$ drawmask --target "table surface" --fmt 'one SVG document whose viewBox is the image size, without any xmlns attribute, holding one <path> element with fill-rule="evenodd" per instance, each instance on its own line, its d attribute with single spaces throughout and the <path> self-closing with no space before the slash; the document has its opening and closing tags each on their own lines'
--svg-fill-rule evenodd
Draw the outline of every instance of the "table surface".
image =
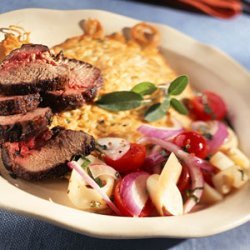
<svg viewBox="0 0 250 250">
<path fill-rule="evenodd" d="M 175 28 L 191 36 L 204 43 L 215 46 L 228 54 L 245 67 L 250 69 L 250 16 L 242 15 L 230 20 L 222 20 L 216 19 L 203 15 L 172 9 L 165 6 L 147 4 L 139 2 L 120 0 L 42 0 L 38 1 L 34 0 L 0 0 L 0 13 L 23 8 L 41 8 L 64 9 L 100 9 L 110 11 L 143 20 L 166 24 Z M 218 249 L 216 250 L 225 249 L 229 250 L 242 249 L 250 249 L 250 222 L 237 228 L 221 234 L 209 237 L 196 239 L 151 239 L 129 240 L 105 240 L 92 238 L 68 231 L 38 220 L 13 214 L 5 211 L 0 210 L 0 249 L 101 249 L 105 250 L 120 249 L 179 249 Z"/>
</svg>

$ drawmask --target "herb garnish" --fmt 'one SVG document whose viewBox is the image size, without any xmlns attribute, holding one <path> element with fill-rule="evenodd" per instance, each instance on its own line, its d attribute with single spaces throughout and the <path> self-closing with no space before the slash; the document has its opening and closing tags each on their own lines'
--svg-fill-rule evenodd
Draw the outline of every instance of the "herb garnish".
<svg viewBox="0 0 250 250">
<path fill-rule="evenodd" d="M 169 157 L 169 153 L 165 152 L 167 151 L 163 149 L 164 150 L 162 150 L 159 152 L 160 154 L 161 155 L 167 159 Z"/>
<path fill-rule="evenodd" d="M 143 96 L 145 95 L 149 95 L 153 93 L 157 90 L 157 88 L 153 83 L 149 82 L 142 82 L 134 86 L 131 90 L 131 91 L 139 94 Z"/>
<path fill-rule="evenodd" d="M 175 110 L 181 114 L 186 115 L 189 113 L 188 110 L 184 104 L 175 98 L 172 98 L 170 102 L 171 105 Z"/>
<path fill-rule="evenodd" d="M 94 179 L 95 181 L 99 186 L 99 187 L 103 187 L 104 186 L 100 178 L 98 177 Z"/>
<path fill-rule="evenodd" d="M 204 112 L 209 115 L 212 119 L 216 119 L 216 117 L 212 109 L 209 105 L 207 96 L 204 94 L 202 94 L 201 101 L 202 99 L 202 103 L 204 107 Z"/>
<path fill-rule="evenodd" d="M 89 167 L 89 166 L 91 162 L 88 158 L 82 157 L 81 159 L 83 160 L 83 164 L 82 162 L 81 166 L 86 172 L 87 170 L 88 175 L 101 187 L 103 187 L 103 184 L 100 178 L 99 177 L 95 178 L 93 176 Z"/>
<path fill-rule="evenodd" d="M 101 202 L 98 201 L 94 201 L 94 200 L 90 202 L 90 207 L 93 208 L 97 208 L 101 207 L 102 203 L 101 205 Z"/>
<path fill-rule="evenodd" d="M 238 170 L 241 174 L 241 181 L 244 181 L 244 176 L 245 174 L 243 170 L 242 169 L 238 169 Z"/>
<path fill-rule="evenodd" d="M 90 160 L 84 157 L 85 158 L 80 158 L 84 161 L 83 162 L 81 165 L 81 166 L 84 170 L 87 169 L 91 162 Z"/>
<path fill-rule="evenodd" d="M 205 188 L 201 187 L 196 187 L 198 188 L 190 189 L 185 190 L 185 193 L 188 198 L 193 198 L 197 204 L 199 202 L 199 198 L 195 195 L 194 194 L 195 191 L 198 190 L 202 190 Z"/>
<path fill-rule="evenodd" d="M 108 146 L 106 145 L 102 145 L 96 142 L 96 148 L 98 151 L 107 150 L 108 148 Z"/>
<path fill-rule="evenodd" d="M 138 107 L 141 106 L 143 99 L 142 95 L 139 94 L 132 91 L 116 91 L 118 92 L 114 92 L 103 95 L 100 99 L 95 102 L 99 107 L 112 111 L 121 111 L 130 110 Z"/>
<path fill-rule="evenodd" d="M 188 83 L 188 77 L 184 75 L 180 76 L 170 83 L 168 88 L 162 89 L 162 86 L 157 87 L 156 85 L 150 82 L 142 82 L 136 85 L 129 91 L 121 91 L 113 92 L 103 95 L 94 103 L 98 106 L 104 109 L 111 111 L 124 111 L 134 109 L 153 102 L 150 98 L 144 99 L 144 96 L 151 95 L 157 90 L 164 91 L 164 98 L 162 103 L 153 103 L 146 111 L 144 115 L 144 119 L 149 122 L 155 121 L 165 116 L 167 111 L 169 110 L 170 106 L 174 109 L 181 114 L 186 115 L 188 114 L 188 110 L 183 102 L 180 101 L 173 97 L 179 95 L 183 92 L 186 87 Z"/>
<path fill-rule="evenodd" d="M 202 134 L 207 140 L 212 140 L 213 139 L 213 135 L 211 133 L 205 132 Z"/>
</svg>

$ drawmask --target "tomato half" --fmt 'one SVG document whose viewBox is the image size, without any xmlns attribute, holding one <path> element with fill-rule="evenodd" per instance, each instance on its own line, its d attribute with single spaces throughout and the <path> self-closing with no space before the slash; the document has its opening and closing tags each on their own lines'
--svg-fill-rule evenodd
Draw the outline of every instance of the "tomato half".
<svg viewBox="0 0 250 250">
<path fill-rule="evenodd" d="M 133 217 L 129 211 L 124 204 L 124 203 L 121 197 L 120 193 L 120 189 L 121 181 L 123 180 L 119 180 L 116 185 L 114 191 L 114 202 L 117 207 L 120 211 L 122 216 Z M 151 215 L 153 210 L 154 210 L 154 207 L 150 199 L 149 198 L 139 216 L 140 217 L 147 217 Z"/>
<path fill-rule="evenodd" d="M 206 158 L 208 153 L 208 148 L 207 143 L 204 137 L 196 132 L 192 131 L 187 131 L 181 133 L 174 138 L 173 143 L 180 147 L 185 151 L 189 153 L 193 153 L 194 154 L 198 157 L 202 158 Z"/>
<path fill-rule="evenodd" d="M 226 116 L 227 110 L 226 106 L 222 98 L 216 94 L 212 92 L 208 91 L 204 91 L 199 95 L 190 100 L 189 105 L 188 104 L 191 114 L 198 120 L 208 121 L 209 120 L 221 120 Z"/>
<path fill-rule="evenodd" d="M 210 185 L 210 186 L 214 187 L 214 185 L 212 181 L 212 177 L 217 173 L 220 171 L 217 168 L 210 164 L 207 164 L 206 167 L 201 167 L 201 170 L 203 175 L 204 181 Z"/>
<path fill-rule="evenodd" d="M 186 190 L 190 188 L 191 183 L 190 174 L 186 165 L 183 165 L 182 167 L 182 171 L 180 177 L 178 181 L 177 186 L 180 191 L 180 192 L 184 192 Z"/>
<path fill-rule="evenodd" d="M 118 209 L 120 210 L 121 214 L 121 215 L 126 216 L 132 217 L 131 215 L 125 206 L 124 207 L 123 201 L 120 194 L 120 190 L 121 180 L 119 180 L 116 185 L 114 191 L 114 202 Z"/>
<path fill-rule="evenodd" d="M 131 143 L 130 148 L 127 153 L 117 160 L 113 160 L 110 158 L 106 156 L 104 156 L 104 160 L 106 164 L 116 169 L 119 173 L 124 174 L 136 171 L 143 165 L 146 155 L 146 149 L 144 145 L 133 143 Z"/>
</svg>

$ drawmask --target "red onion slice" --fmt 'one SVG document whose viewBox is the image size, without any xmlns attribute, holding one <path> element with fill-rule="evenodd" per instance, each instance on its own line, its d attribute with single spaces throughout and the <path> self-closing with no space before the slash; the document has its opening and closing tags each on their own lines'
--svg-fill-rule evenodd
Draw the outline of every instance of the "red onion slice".
<svg viewBox="0 0 250 250">
<path fill-rule="evenodd" d="M 143 124 L 137 129 L 140 133 L 144 135 L 144 136 L 157 138 L 162 139 L 169 139 L 175 136 L 176 136 L 183 131 L 183 128 L 179 127 L 181 126 L 169 127 L 157 127 L 145 124 Z"/>
<path fill-rule="evenodd" d="M 132 216 L 137 217 L 140 215 L 149 197 L 146 188 L 146 183 L 147 179 L 149 176 L 149 174 L 145 172 L 135 172 L 125 176 L 122 180 L 120 188 L 120 193 L 121 197 L 124 202 L 124 205 L 129 211 Z"/>
<path fill-rule="evenodd" d="M 225 140 L 228 136 L 228 130 L 226 125 L 222 122 L 218 121 L 207 122 L 199 121 L 195 121 L 197 122 L 193 122 L 191 126 L 193 130 L 195 130 L 201 133 L 202 134 L 207 133 L 211 134 L 212 138 L 210 139 L 208 139 L 206 138 L 208 146 L 209 146 L 209 154 L 214 154 L 222 145 L 225 141 Z"/>
<path fill-rule="evenodd" d="M 191 191 L 190 196 L 187 200 L 184 205 L 184 213 L 187 213 L 191 211 L 194 206 L 198 203 L 202 195 L 204 188 L 204 180 L 203 175 L 200 168 L 202 163 L 200 162 L 199 164 L 199 160 L 189 155 L 190 156 L 186 158 L 185 162 L 189 170 L 190 175 L 191 179 Z"/>
<path fill-rule="evenodd" d="M 68 166 L 72 169 L 73 169 L 83 178 L 85 182 L 100 194 L 100 195 L 107 204 L 117 215 L 121 215 L 119 210 L 115 205 L 110 199 L 106 193 L 104 192 L 103 191 L 95 181 L 85 172 L 77 162 L 73 161 L 69 162 L 68 161 Z"/>
<path fill-rule="evenodd" d="M 150 173 L 155 173 L 159 174 L 161 170 L 160 169 L 161 164 L 165 162 L 166 162 L 166 157 L 164 156 L 159 152 L 151 152 L 145 159 L 143 165 L 143 169 Z"/>
<path fill-rule="evenodd" d="M 114 160 L 114 161 L 119 159 L 127 153 L 130 148 L 130 143 L 126 140 L 122 138 L 110 137 L 106 137 L 104 138 L 100 138 L 96 140 L 99 145 L 99 150 L 111 159 Z"/>
<path fill-rule="evenodd" d="M 144 137 L 139 140 L 138 143 L 155 144 L 160 146 L 170 152 L 172 152 L 179 158 L 183 161 L 184 161 L 188 168 L 190 173 L 192 184 L 192 192 L 190 198 L 185 202 L 184 207 L 184 213 L 187 213 L 191 211 L 191 210 L 199 201 L 203 192 L 204 185 L 204 181 L 201 169 L 203 166 L 209 164 L 209 163 L 199 158 L 185 152 L 179 148 L 179 147 L 172 143 L 168 141 L 164 141 L 160 139 L 149 137 Z"/>
</svg>

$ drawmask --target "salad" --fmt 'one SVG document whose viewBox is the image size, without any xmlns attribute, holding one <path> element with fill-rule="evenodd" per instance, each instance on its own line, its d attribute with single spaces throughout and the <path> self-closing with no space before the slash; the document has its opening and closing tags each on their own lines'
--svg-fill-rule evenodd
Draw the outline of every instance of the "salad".
<svg viewBox="0 0 250 250">
<path fill-rule="evenodd" d="M 249 159 L 238 149 L 238 140 L 227 119 L 227 108 L 225 103 L 219 95 L 210 91 L 197 92 L 192 98 L 181 100 L 177 98 L 186 88 L 188 80 L 186 76 L 180 76 L 169 84 L 157 88 L 154 84 L 146 82 L 138 84 L 130 91 L 123 91 L 109 93 L 100 97 L 96 102 L 99 107 L 116 112 L 123 110 L 135 109 L 144 104 L 143 99 L 148 100 L 155 91 L 162 91 L 165 99 L 160 103 L 154 104 L 145 111 L 144 120 L 148 121 L 137 128 L 142 137 L 136 142 L 127 140 L 124 134 L 124 138 L 112 137 L 98 138 L 96 149 L 92 155 L 75 159 L 67 164 L 72 170 L 70 177 L 67 194 L 72 203 L 80 209 L 93 212 L 104 213 L 121 216 L 138 217 L 161 216 L 175 216 L 185 214 L 199 210 L 224 199 L 226 195 L 243 186 L 249 180 Z M 161 127 L 149 124 L 165 115 L 169 109 L 174 109 L 178 112 L 189 117 L 192 121 L 188 128 L 183 126 L 177 118 L 172 117 L 169 126 Z M 126 100 L 122 105 L 121 100 Z"/>
</svg>

